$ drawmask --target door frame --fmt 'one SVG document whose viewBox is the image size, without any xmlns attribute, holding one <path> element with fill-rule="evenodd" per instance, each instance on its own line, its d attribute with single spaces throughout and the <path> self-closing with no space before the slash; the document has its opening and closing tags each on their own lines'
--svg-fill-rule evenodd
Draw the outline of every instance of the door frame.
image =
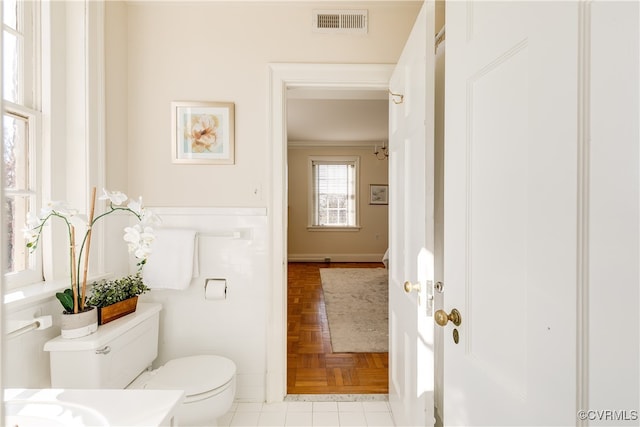
<svg viewBox="0 0 640 427">
<path fill-rule="evenodd" d="M 270 196 L 268 202 L 268 212 L 270 248 L 269 273 L 271 281 L 267 322 L 267 355 L 266 402 L 281 402 L 286 395 L 287 361 L 287 211 L 288 198 L 287 177 L 286 93 L 288 88 L 308 87 L 333 89 L 340 88 L 351 88 L 381 90 L 388 90 L 390 77 L 395 64 L 349 64 L 273 63 L 268 65 L 269 78 L 268 109 L 268 122 L 269 126 L 268 149 L 270 170 L 267 171 L 269 178 L 267 192 Z"/>
</svg>

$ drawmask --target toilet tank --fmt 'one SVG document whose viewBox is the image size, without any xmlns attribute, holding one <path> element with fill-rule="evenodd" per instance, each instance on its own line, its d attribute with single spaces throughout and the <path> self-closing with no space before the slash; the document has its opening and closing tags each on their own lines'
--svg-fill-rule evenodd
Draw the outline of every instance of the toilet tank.
<svg viewBox="0 0 640 427">
<path fill-rule="evenodd" d="M 45 343 L 44 350 L 50 353 L 51 388 L 85 388 L 120 389 L 124 388 L 149 366 L 157 356 L 158 348 L 159 316 L 162 306 L 156 303 L 138 303 L 137 310 L 133 313 L 99 327 L 95 333 L 81 338 L 66 339 L 59 336 Z"/>
</svg>

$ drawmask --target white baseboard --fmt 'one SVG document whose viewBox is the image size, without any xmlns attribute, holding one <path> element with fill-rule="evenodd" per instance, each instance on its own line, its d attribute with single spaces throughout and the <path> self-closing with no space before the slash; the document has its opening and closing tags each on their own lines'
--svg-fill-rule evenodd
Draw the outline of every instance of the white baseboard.
<svg viewBox="0 0 640 427">
<path fill-rule="evenodd" d="M 330 262 L 382 262 L 383 254 L 379 254 L 375 253 L 376 254 L 288 254 L 288 262 L 326 262 L 327 257 Z"/>
</svg>

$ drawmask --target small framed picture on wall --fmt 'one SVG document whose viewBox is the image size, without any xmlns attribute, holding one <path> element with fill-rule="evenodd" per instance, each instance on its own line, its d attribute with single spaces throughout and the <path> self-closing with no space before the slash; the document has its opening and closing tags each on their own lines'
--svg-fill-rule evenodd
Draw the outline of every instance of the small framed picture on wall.
<svg viewBox="0 0 640 427">
<path fill-rule="evenodd" d="M 234 164 L 234 153 L 235 149 L 234 142 L 234 104 L 225 102 L 172 102 L 172 162 L 186 164 Z"/>
<path fill-rule="evenodd" d="M 370 184 L 370 199 L 369 204 L 374 205 L 388 205 L 388 185 L 384 184 Z"/>
</svg>

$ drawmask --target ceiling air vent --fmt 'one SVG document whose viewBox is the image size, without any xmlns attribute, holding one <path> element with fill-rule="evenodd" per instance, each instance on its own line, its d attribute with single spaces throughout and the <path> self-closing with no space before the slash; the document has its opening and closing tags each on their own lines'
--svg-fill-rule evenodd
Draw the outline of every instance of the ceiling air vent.
<svg viewBox="0 0 640 427">
<path fill-rule="evenodd" d="M 314 32 L 331 33 L 351 33 L 366 34 L 368 26 L 368 15 L 367 10 L 319 10 L 313 12 L 313 28 Z"/>
</svg>

